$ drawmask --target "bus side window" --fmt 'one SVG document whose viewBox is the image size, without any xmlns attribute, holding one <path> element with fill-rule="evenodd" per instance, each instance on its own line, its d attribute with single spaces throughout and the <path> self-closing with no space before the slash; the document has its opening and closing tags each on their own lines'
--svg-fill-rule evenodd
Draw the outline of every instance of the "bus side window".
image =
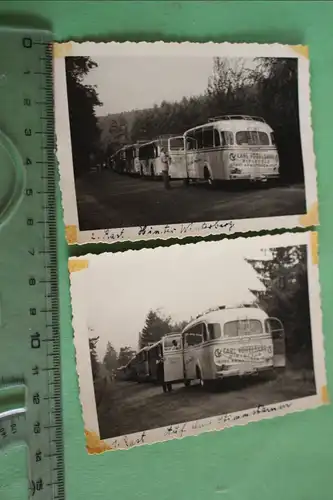
<svg viewBox="0 0 333 500">
<path fill-rule="evenodd" d="M 202 327 L 202 331 L 203 341 L 206 342 L 207 342 L 208 338 L 207 328 L 205 324 L 203 323 L 202 322 L 201 329 Z"/>
<path fill-rule="evenodd" d="M 208 325 L 209 339 L 212 340 L 213 340 L 217 339 L 221 337 L 221 325 L 218 323 L 211 323 L 209 324 Z"/>
<path fill-rule="evenodd" d="M 203 145 L 203 138 L 202 129 L 195 130 L 194 137 L 196 141 L 197 149 L 202 149 Z"/>
<path fill-rule="evenodd" d="M 213 128 L 206 128 L 204 130 L 203 128 L 202 139 L 202 147 L 205 148 L 212 148 L 214 144 Z"/>
<path fill-rule="evenodd" d="M 220 134 L 218 130 L 216 129 L 214 129 L 214 146 L 217 147 L 221 146 Z"/>
</svg>

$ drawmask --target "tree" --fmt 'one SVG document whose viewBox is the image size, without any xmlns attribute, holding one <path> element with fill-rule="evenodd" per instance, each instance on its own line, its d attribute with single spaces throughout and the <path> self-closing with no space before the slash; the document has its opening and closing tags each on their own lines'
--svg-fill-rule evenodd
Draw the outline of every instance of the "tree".
<svg viewBox="0 0 333 500">
<path fill-rule="evenodd" d="M 260 306 L 269 316 L 276 317 L 282 321 L 285 330 L 287 355 L 290 361 L 301 359 L 304 366 L 311 367 L 313 363 L 309 301 L 308 291 L 306 246 L 302 245 L 295 247 L 272 248 L 270 259 L 247 260 L 256 271 L 266 288 L 264 292 L 258 292 L 251 290 L 255 295 Z"/>
<path fill-rule="evenodd" d="M 99 372 L 99 363 L 96 350 L 97 343 L 99 339 L 99 337 L 92 337 L 94 338 L 89 338 L 89 343 L 90 357 L 92 373 L 94 382 L 95 382 L 98 376 Z"/>
<path fill-rule="evenodd" d="M 172 331 L 172 325 L 170 317 L 164 317 L 157 311 L 150 310 L 147 315 L 144 327 L 143 328 L 139 335 L 139 345 L 140 349 L 144 347 L 152 344 L 159 341 L 162 337 Z"/>
<path fill-rule="evenodd" d="M 121 367 L 127 365 L 127 364 L 133 357 L 136 353 L 137 352 L 130 347 L 128 346 L 124 346 L 126 347 L 121 347 L 119 353 L 118 357 L 117 362 L 118 367 Z"/>
<path fill-rule="evenodd" d="M 108 341 L 106 348 L 106 351 L 103 359 L 103 363 L 104 365 L 110 373 L 117 368 L 117 355 L 116 351 L 112 345 L 111 342 Z"/>
<path fill-rule="evenodd" d="M 94 161 L 94 157 L 99 140 L 99 131 L 95 114 L 95 107 L 101 105 L 98 95 L 94 86 L 83 84 L 84 78 L 90 70 L 97 67 L 97 63 L 92 61 L 90 57 L 83 57 L 65 57 L 67 86 L 69 109 L 70 127 L 72 151 L 74 171 L 76 176 L 88 171 Z"/>
</svg>

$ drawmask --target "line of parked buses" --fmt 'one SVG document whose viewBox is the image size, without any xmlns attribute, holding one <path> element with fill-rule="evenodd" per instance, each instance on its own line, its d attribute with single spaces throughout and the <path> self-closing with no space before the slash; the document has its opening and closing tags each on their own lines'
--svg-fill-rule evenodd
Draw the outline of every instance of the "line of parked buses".
<svg viewBox="0 0 333 500">
<path fill-rule="evenodd" d="M 161 157 L 161 150 L 167 155 L 170 179 L 181 179 L 186 182 L 205 181 L 212 186 L 220 181 L 237 181 L 241 180 L 265 182 L 279 177 L 279 157 L 272 128 L 267 124 L 263 118 L 244 115 L 225 115 L 211 118 L 206 124 L 189 129 L 182 135 L 164 135 L 148 142 L 143 142 L 124 146 L 110 158 L 111 168 L 117 172 L 140 176 L 144 178 L 158 178 L 162 175 L 163 163 Z"/>
<path fill-rule="evenodd" d="M 159 341 L 142 349 L 131 359 L 127 365 L 118 369 L 117 378 L 130 381 L 143 382 L 162 383 L 164 391 L 171 390 L 172 384 L 181 382 L 188 386 L 195 380 L 204 386 L 225 378 L 253 375 L 263 371 L 268 371 L 274 368 L 284 368 L 286 361 L 284 327 L 279 319 L 270 317 L 258 306 L 251 304 L 243 304 L 238 306 L 222 306 L 209 310 L 192 321 L 180 332 L 172 332 L 164 337 Z"/>
</svg>

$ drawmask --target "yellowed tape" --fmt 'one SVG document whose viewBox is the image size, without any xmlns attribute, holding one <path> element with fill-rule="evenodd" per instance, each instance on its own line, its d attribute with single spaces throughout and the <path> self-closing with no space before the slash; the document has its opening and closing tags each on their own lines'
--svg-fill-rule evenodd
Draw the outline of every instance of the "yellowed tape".
<svg viewBox="0 0 333 500">
<path fill-rule="evenodd" d="M 98 435 L 94 432 L 87 430 L 85 430 L 86 444 L 86 448 L 89 454 L 99 454 L 112 449 L 105 441 L 101 440 L 100 439 Z"/>
<path fill-rule="evenodd" d="M 315 202 L 310 208 L 310 210 L 305 214 L 301 216 L 300 215 L 299 221 L 301 225 L 305 227 L 318 225 L 319 221 L 318 212 L 318 202 Z"/>
<path fill-rule="evenodd" d="M 297 54 L 302 56 L 306 58 L 307 59 L 309 59 L 309 51 L 308 46 L 302 45 L 292 45 L 289 47 L 297 53 Z"/>
<path fill-rule="evenodd" d="M 328 404 L 330 401 L 328 391 L 328 389 L 326 385 L 321 387 L 321 399 L 324 404 Z"/>
<path fill-rule="evenodd" d="M 65 228 L 65 236 L 68 243 L 69 244 L 73 244 L 77 243 L 78 239 L 78 237 L 77 232 L 78 234 L 77 226 L 75 225 L 67 225 Z"/>
<path fill-rule="evenodd" d="M 72 52 L 72 44 L 71 42 L 67 42 L 65 43 L 54 43 L 53 46 L 53 57 L 56 58 L 63 58 L 67 56 L 70 56 Z"/>
<path fill-rule="evenodd" d="M 318 263 L 318 233 L 316 232 L 311 232 L 310 237 L 311 250 L 312 260 L 313 265 L 317 265 Z"/>
<path fill-rule="evenodd" d="M 83 270 L 88 268 L 89 264 L 89 261 L 86 259 L 70 259 L 68 262 L 68 267 L 69 273 L 76 272 Z"/>
</svg>

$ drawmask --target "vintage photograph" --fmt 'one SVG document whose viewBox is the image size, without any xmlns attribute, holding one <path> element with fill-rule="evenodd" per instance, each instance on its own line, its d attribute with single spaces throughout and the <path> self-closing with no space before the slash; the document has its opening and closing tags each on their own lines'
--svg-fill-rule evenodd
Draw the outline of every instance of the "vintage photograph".
<svg viewBox="0 0 333 500">
<path fill-rule="evenodd" d="M 307 213 L 316 200 L 316 180 L 310 112 L 309 79 L 309 60 L 292 47 L 275 45 L 191 44 L 135 44 L 74 44 L 75 49 L 56 63 L 56 88 L 58 149 L 66 223 L 77 227 L 80 235 L 79 242 L 180 236 L 300 226 L 299 217 Z"/>
<path fill-rule="evenodd" d="M 75 344 L 80 393 L 85 429 L 94 432 L 112 448 L 123 448 L 187 436 L 320 405 L 322 388 L 326 386 L 318 277 L 318 265 L 314 265 L 309 233 L 288 234 L 211 242 L 83 257 L 84 269 L 71 273 L 71 287 Z"/>
</svg>

